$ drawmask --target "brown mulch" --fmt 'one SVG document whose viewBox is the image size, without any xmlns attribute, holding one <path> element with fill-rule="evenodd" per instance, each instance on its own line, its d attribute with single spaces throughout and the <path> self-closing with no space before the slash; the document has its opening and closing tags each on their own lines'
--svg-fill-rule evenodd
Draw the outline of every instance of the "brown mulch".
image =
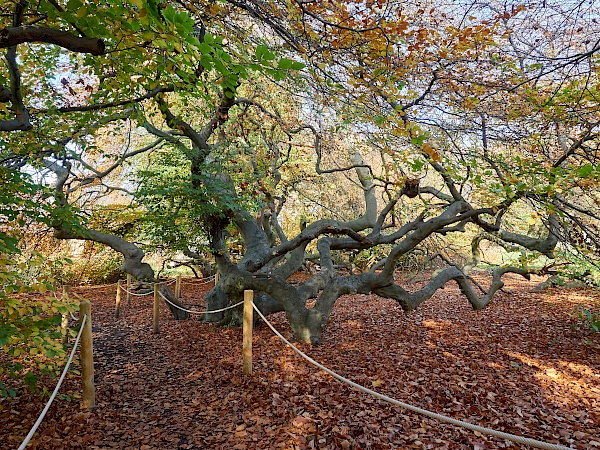
<svg viewBox="0 0 600 450">
<path fill-rule="evenodd" d="M 123 305 L 120 319 L 114 320 L 114 287 L 73 289 L 92 302 L 97 398 L 97 407 L 92 412 L 79 410 L 79 401 L 56 400 L 28 448 L 33 449 L 354 449 L 401 449 L 405 448 L 464 449 L 527 448 L 519 445 L 438 422 L 392 406 L 342 384 L 302 360 L 262 324 L 254 330 L 254 375 L 242 376 L 241 328 L 217 328 L 197 320 L 175 321 L 161 305 L 161 334 L 153 335 L 151 297 L 134 297 L 131 306 Z M 600 449 L 600 336 L 590 335 L 573 314 L 577 305 L 598 309 L 599 293 L 588 289 L 553 289 L 540 293 L 528 293 L 536 281 L 526 282 L 515 276 L 507 276 L 507 292 L 501 292 L 484 311 L 473 311 L 452 282 L 416 311 L 405 315 L 394 301 L 364 295 L 346 296 L 337 302 L 319 346 L 299 345 L 308 355 L 349 379 L 404 402 L 487 427 L 579 449 Z M 17 399 L 0 399 L 0 448 L 17 449 L 48 399 L 25 394 Z M 189 304 L 202 303 L 208 285 L 184 284 L 183 300 Z M 292 337 L 282 313 L 269 318 L 287 338 Z M 78 377 L 73 373 L 60 391 L 66 393 L 79 391 Z"/>
</svg>

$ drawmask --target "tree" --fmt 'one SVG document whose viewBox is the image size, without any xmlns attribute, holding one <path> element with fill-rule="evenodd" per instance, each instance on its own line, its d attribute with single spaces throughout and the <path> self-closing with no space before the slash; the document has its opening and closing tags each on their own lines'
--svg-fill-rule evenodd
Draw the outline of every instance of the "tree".
<svg viewBox="0 0 600 450">
<path fill-rule="evenodd" d="M 468 281 L 468 269 L 477 263 L 481 239 L 497 240 L 554 259 L 557 244 L 574 222 L 564 211 L 562 197 L 552 190 L 557 181 L 567 184 L 598 178 L 592 162 L 576 160 L 569 167 L 559 168 L 566 158 L 537 164 L 530 156 L 533 142 L 557 111 L 548 104 L 545 117 L 539 114 L 539 107 L 531 96 L 533 82 L 554 84 L 554 74 L 569 66 L 592 60 L 568 56 L 568 64 L 556 64 L 542 72 L 521 53 L 513 55 L 510 50 L 498 55 L 498 48 L 511 48 L 502 27 L 523 12 L 520 8 L 496 11 L 488 21 L 464 17 L 466 25 L 441 27 L 445 12 L 413 10 L 421 19 L 410 17 L 396 6 L 323 2 L 296 5 L 297 26 L 287 27 L 303 31 L 297 35 L 279 33 L 291 47 L 303 47 L 312 58 L 313 71 L 325 104 L 332 106 L 335 116 L 349 121 L 348 129 L 362 128 L 372 136 L 371 143 L 381 149 L 385 162 L 394 168 L 396 178 L 376 177 L 359 167 L 363 162 L 356 155 L 352 161 L 365 193 L 365 212 L 357 221 L 316 221 L 295 238 L 274 247 L 263 245 L 234 268 L 226 261 L 218 261 L 222 271 L 234 274 L 231 288 L 241 285 L 266 293 L 279 301 L 261 305 L 267 312 L 284 308 L 298 340 L 316 341 L 336 299 L 344 293 L 372 293 L 397 299 L 407 311 L 414 308 L 447 282 L 454 278 L 475 309 L 483 308 L 502 285 L 501 276 L 510 271 L 526 276 L 535 270 L 530 267 L 497 267 L 491 287 L 480 297 Z M 393 269 L 398 259 L 432 235 L 462 232 L 474 225 L 482 232 L 474 235 L 474 260 L 462 270 L 454 263 L 431 280 L 426 287 L 412 295 L 393 282 Z M 387 258 L 373 267 L 382 269 L 359 275 L 335 276 L 330 254 L 332 250 L 368 249 L 381 244 L 393 244 Z M 322 271 L 297 289 L 284 281 L 299 265 L 293 257 L 271 271 L 269 263 L 289 251 L 303 255 L 306 243 L 317 239 Z M 402 198 L 424 196 L 420 214 L 392 232 L 383 232 L 390 214 Z M 530 235 L 515 223 L 515 212 L 526 205 L 534 210 L 532 217 L 544 217 L 542 229 Z M 278 16 L 275 8 L 262 9 L 254 4 L 239 5 L 269 24 L 290 19 L 289 7 Z M 597 140 L 597 121 L 591 120 L 573 141 L 571 154 L 584 142 Z M 375 206 L 375 180 L 391 195 L 383 210 Z M 500 113 L 505 101 L 496 101 L 499 95 L 509 95 L 515 110 Z M 419 185 L 427 167 L 433 171 L 432 186 Z M 511 151 L 504 144 L 525 141 L 519 152 Z M 597 84 L 597 74 L 592 69 L 586 87 Z M 271 274 L 266 279 L 249 276 L 261 270 Z M 306 49 L 314 36 L 319 36 L 318 46 Z M 597 51 L 596 45 L 580 55 L 593 56 Z M 308 309 L 304 303 L 317 296 L 314 308 Z M 473 140 L 474 133 L 480 133 L 480 147 Z M 428 23 L 436 27 L 417 27 Z M 555 78 L 565 81 L 567 74 Z M 595 158 L 595 149 L 588 155 Z"/>
<path fill-rule="evenodd" d="M 14 358 L 23 357 L 33 367 L 25 367 L 15 360 L 0 368 L 11 376 L 23 375 L 24 381 L 33 388 L 37 379 L 31 369 L 54 375 L 66 350 L 57 338 L 61 336 L 61 317 L 76 309 L 71 303 L 49 298 L 41 301 L 14 296 L 33 290 L 43 294 L 51 288 L 52 280 L 44 277 L 36 279 L 33 284 L 21 277 L 26 265 L 18 261 L 21 251 L 18 245 L 19 230 L 33 221 L 59 230 L 78 229 L 78 235 L 83 235 L 80 219 L 67 204 L 67 192 L 51 191 L 33 175 L 37 169 L 46 166 L 55 170 L 58 186 L 64 173 L 59 164 L 68 160 L 67 147 L 73 140 L 63 138 L 69 129 L 81 129 L 89 115 L 72 122 L 58 120 L 50 112 L 75 110 L 92 111 L 103 108 L 88 105 L 71 107 L 69 101 L 88 100 L 96 80 L 89 72 L 85 53 L 96 57 L 106 54 L 106 43 L 116 47 L 126 42 L 127 30 L 135 29 L 131 12 L 141 15 L 141 3 L 138 10 L 129 9 L 130 14 L 125 14 L 121 2 L 105 2 L 97 8 L 98 15 L 93 15 L 90 6 L 73 0 L 65 8 L 55 1 L 40 2 L 33 8 L 24 0 L 5 2 L 0 8 L 1 15 L 0 48 L 6 49 L 4 69 L 0 73 L 0 129 L 2 133 L 0 178 L 3 186 L 0 213 L 0 273 L 2 277 L 2 289 L 0 293 L 0 346 Z M 69 59 L 70 55 L 73 59 L 69 75 L 80 78 L 73 86 L 57 72 Z M 15 395 L 14 390 L 0 383 L 0 394 Z M 33 255 L 27 263 L 42 263 L 42 259 Z M 48 361 L 39 359 L 39 354 L 49 357 Z M 115 27 L 110 31 L 104 24 L 110 24 Z M 75 54 L 61 53 L 63 48 Z M 77 65 L 85 68 L 77 73 Z M 116 102 L 102 107 L 116 106 Z M 64 88 L 66 95 L 59 93 Z"/>
</svg>

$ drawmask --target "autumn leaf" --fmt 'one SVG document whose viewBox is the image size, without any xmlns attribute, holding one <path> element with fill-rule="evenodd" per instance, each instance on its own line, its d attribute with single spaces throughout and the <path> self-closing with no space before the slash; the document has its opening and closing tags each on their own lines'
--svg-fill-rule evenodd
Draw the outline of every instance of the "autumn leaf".
<svg viewBox="0 0 600 450">
<path fill-rule="evenodd" d="M 378 387 L 382 386 L 384 383 L 384 381 L 378 378 L 378 379 L 371 381 L 372 386 L 377 388 Z"/>
<path fill-rule="evenodd" d="M 203 322 L 169 320 L 166 305 L 161 305 L 161 336 L 151 334 L 152 306 L 144 297 L 135 297 L 118 320 L 114 319 L 114 288 L 73 288 L 73 293 L 92 300 L 95 370 L 98 407 L 92 411 L 81 412 L 78 401 L 57 400 L 34 437 L 40 450 L 60 448 L 290 448 L 323 445 L 332 448 L 409 448 L 416 445 L 434 448 L 458 448 L 467 441 L 484 448 L 498 447 L 503 442 L 485 438 L 388 405 L 334 380 L 295 355 L 266 327 L 258 326 L 254 333 L 254 375 L 242 376 L 241 329 L 219 328 Z M 600 429 L 595 413 L 600 407 L 600 388 L 595 372 L 598 352 L 590 351 L 581 334 L 571 329 L 573 302 L 599 301 L 597 291 L 577 290 L 528 293 L 540 277 L 527 281 L 508 276 L 503 299 L 484 311 L 471 312 L 456 285 L 446 287 L 417 313 L 404 315 L 397 303 L 371 295 L 347 295 L 333 311 L 325 341 L 320 345 L 304 349 L 315 359 L 361 385 L 382 389 L 386 395 L 454 417 L 487 417 L 480 424 L 545 441 L 567 444 L 571 438 L 577 448 L 597 448 Z M 0 400 L 0 437 L 7 447 L 16 449 L 43 408 L 46 398 L 32 396 Z M 211 286 L 184 279 L 182 297 L 188 303 L 202 303 Z M 70 375 L 60 393 L 71 395 L 81 390 L 78 376 Z M 268 317 L 289 339 L 292 335 L 283 315 Z M 483 285 L 491 280 L 475 271 L 472 275 Z M 397 273 L 397 281 L 406 282 L 409 274 Z M 296 274 L 293 281 L 305 280 L 307 274 Z M 552 335 L 548 337 L 548 320 L 553 320 Z M 40 381 L 52 388 L 55 378 Z M 598 337 L 584 336 L 596 342 Z"/>
<path fill-rule="evenodd" d="M 433 148 L 430 144 L 426 143 L 424 143 L 422 147 L 423 151 L 434 161 L 437 162 L 441 162 L 442 160 L 441 156 L 437 150 Z"/>
</svg>

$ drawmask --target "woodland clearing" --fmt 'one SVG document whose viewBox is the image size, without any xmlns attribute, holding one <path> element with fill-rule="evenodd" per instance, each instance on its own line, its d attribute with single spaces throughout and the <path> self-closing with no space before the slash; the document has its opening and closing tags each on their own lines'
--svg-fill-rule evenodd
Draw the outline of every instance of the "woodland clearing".
<svg viewBox="0 0 600 450">
<path fill-rule="evenodd" d="M 163 303 L 160 335 L 152 334 L 152 297 L 133 297 L 130 306 L 123 305 L 119 320 L 114 320 L 114 286 L 73 288 L 73 292 L 92 301 L 97 407 L 92 411 L 79 410 L 79 400 L 55 401 L 28 449 L 267 449 L 352 448 L 385 449 L 411 448 L 464 449 L 525 448 L 518 445 L 437 422 L 384 403 L 344 385 L 298 357 L 262 323 L 254 331 L 254 375 L 242 376 L 241 328 L 220 329 L 197 320 L 175 321 Z M 578 449 L 600 449 L 600 336 L 588 332 L 573 314 L 578 304 L 589 309 L 600 301 L 597 290 L 553 288 L 540 293 L 529 292 L 541 278 L 530 281 L 507 274 L 505 290 L 484 310 L 474 311 L 452 282 L 417 310 L 405 315 L 394 301 L 370 295 L 343 296 L 335 307 L 320 345 L 298 344 L 299 348 L 318 361 L 347 378 L 399 400 L 472 423 Z M 42 409 L 46 399 L 26 393 L 15 399 L 0 397 L 0 441 L 6 449 L 17 448 Z M 201 285 L 190 280 L 183 286 L 183 302 L 200 304 L 211 285 Z M 282 312 L 268 318 L 288 339 L 293 336 Z M 71 375 L 60 392 L 74 394 L 80 389 L 77 375 Z"/>
</svg>

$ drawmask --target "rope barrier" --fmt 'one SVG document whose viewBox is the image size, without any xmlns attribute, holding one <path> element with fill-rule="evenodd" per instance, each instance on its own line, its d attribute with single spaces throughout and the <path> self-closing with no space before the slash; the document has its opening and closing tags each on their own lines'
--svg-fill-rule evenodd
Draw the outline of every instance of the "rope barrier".
<svg viewBox="0 0 600 450">
<path fill-rule="evenodd" d="M 120 287 L 123 291 L 131 295 L 140 297 L 145 296 L 152 295 L 153 291 L 141 294 L 130 291 L 122 284 L 121 283 Z M 156 284 L 168 286 L 174 283 L 177 280 L 173 280 L 166 282 L 154 283 L 152 284 Z"/>
<path fill-rule="evenodd" d="M 200 315 L 209 314 L 226 311 L 227 310 L 232 309 L 244 303 L 245 302 L 241 301 L 239 303 L 221 309 L 208 311 L 195 311 L 186 309 L 179 306 L 173 303 L 161 293 L 159 291 L 159 295 L 168 303 L 174 307 L 191 314 L 196 314 Z"/>
<path fill-rule="evenodd" d="M 37 429 L 43 420 L 61 386 L 70 365 L 73 359 L 76 350 L 80 340 L 83 329 L 87 319 L 87 315 L 84 315 L 79 332 L 72 350 L 62 374 L 49 400 L 35 423 L 24 440 L 19 447 L 18 450 L 22 450 L 26 448 L 27 445 L 35 433 Z"/>
<path fill-rule="evenodd" d="M 102 288 L 114 286 L 118 284 L 119 283 L 115 282 L 110 284 L 96 285 L 82 285 L 72 286 L 72 288 Z M 175 279 L 171 279 L 170 281 L 158 283 L 161 284 L 170 285 L 174 283 L 176 281 Z M 119 280 L 124 282 L 127 280 Z M 134 295 L 136 294 L 131 294 Z"/>
<path fill-rule="evenodd" d="M 72 288 L 89 288 L 87 287 L 96 288 L 102 288 L 114 286 L 118 283 L 116 282 L 114 282 L 114 283 L 98 285 L 80 285 L 72 286 Z"/>
<path fill-rule="evenodd" d="M 287 345 L 295 352 L 303 358 L 320 369 L 326 372 L 338 380 L 368 394 L 392 404 L 439 421 L 450 423 L 477 432 L 490 435 L 514 442 L 527 445 L 538 448 L 550 450 L 572 450 L 567 447 L 556 444 L 552 444 L 487 428 L 459 420 L 423 409 L 394 399 L 367 388 L 352 381 L 338 374 L 319 363 L 304 353 L 292 344 L 282 335 L 273 326 L 260 311 L 254 303 L 252 303 L 254 309 L 274 333 Z"/>
<path fill-rule="evenodd" d="M 210 283 L 215 280 L 215 275 L 213 275 L 205 279 L 201 282 L 190 282 L 182 281 L 182 284 L 193 285 L 202 285 Z"/>
<path fill-rule="evenodd" d="M 117 282 L 114 282 L 114 283 L 98 285 L 80 285 L 72 286 L 72 288 L 102 288 L 109 287 L 117 285 Z M 170 279 L 169 281 L 158 283 L 161 284 L 170 285 L 176 282 L 176 279 Z M 185 283 L 188 284 L 196 284 L 194 283 Z M 214 279 L 214 275 L 210 278 Z M 125 280 L 119 280 L 122 281 L 127 281 Z M 212 281 L 210 280 L 205 283 Z M 198 283 L 201 284 L 203 283 Z"/>
<path fill-rule="evenodd" d="M 147 293 L 141 294 L 130 291 L 125 287 L 122 285 L 120 285 L 121 290 L 131 295 L 141 297 L 151 295 L 153 294 L 153 291 L 151 291 Z"/>
</svg>

